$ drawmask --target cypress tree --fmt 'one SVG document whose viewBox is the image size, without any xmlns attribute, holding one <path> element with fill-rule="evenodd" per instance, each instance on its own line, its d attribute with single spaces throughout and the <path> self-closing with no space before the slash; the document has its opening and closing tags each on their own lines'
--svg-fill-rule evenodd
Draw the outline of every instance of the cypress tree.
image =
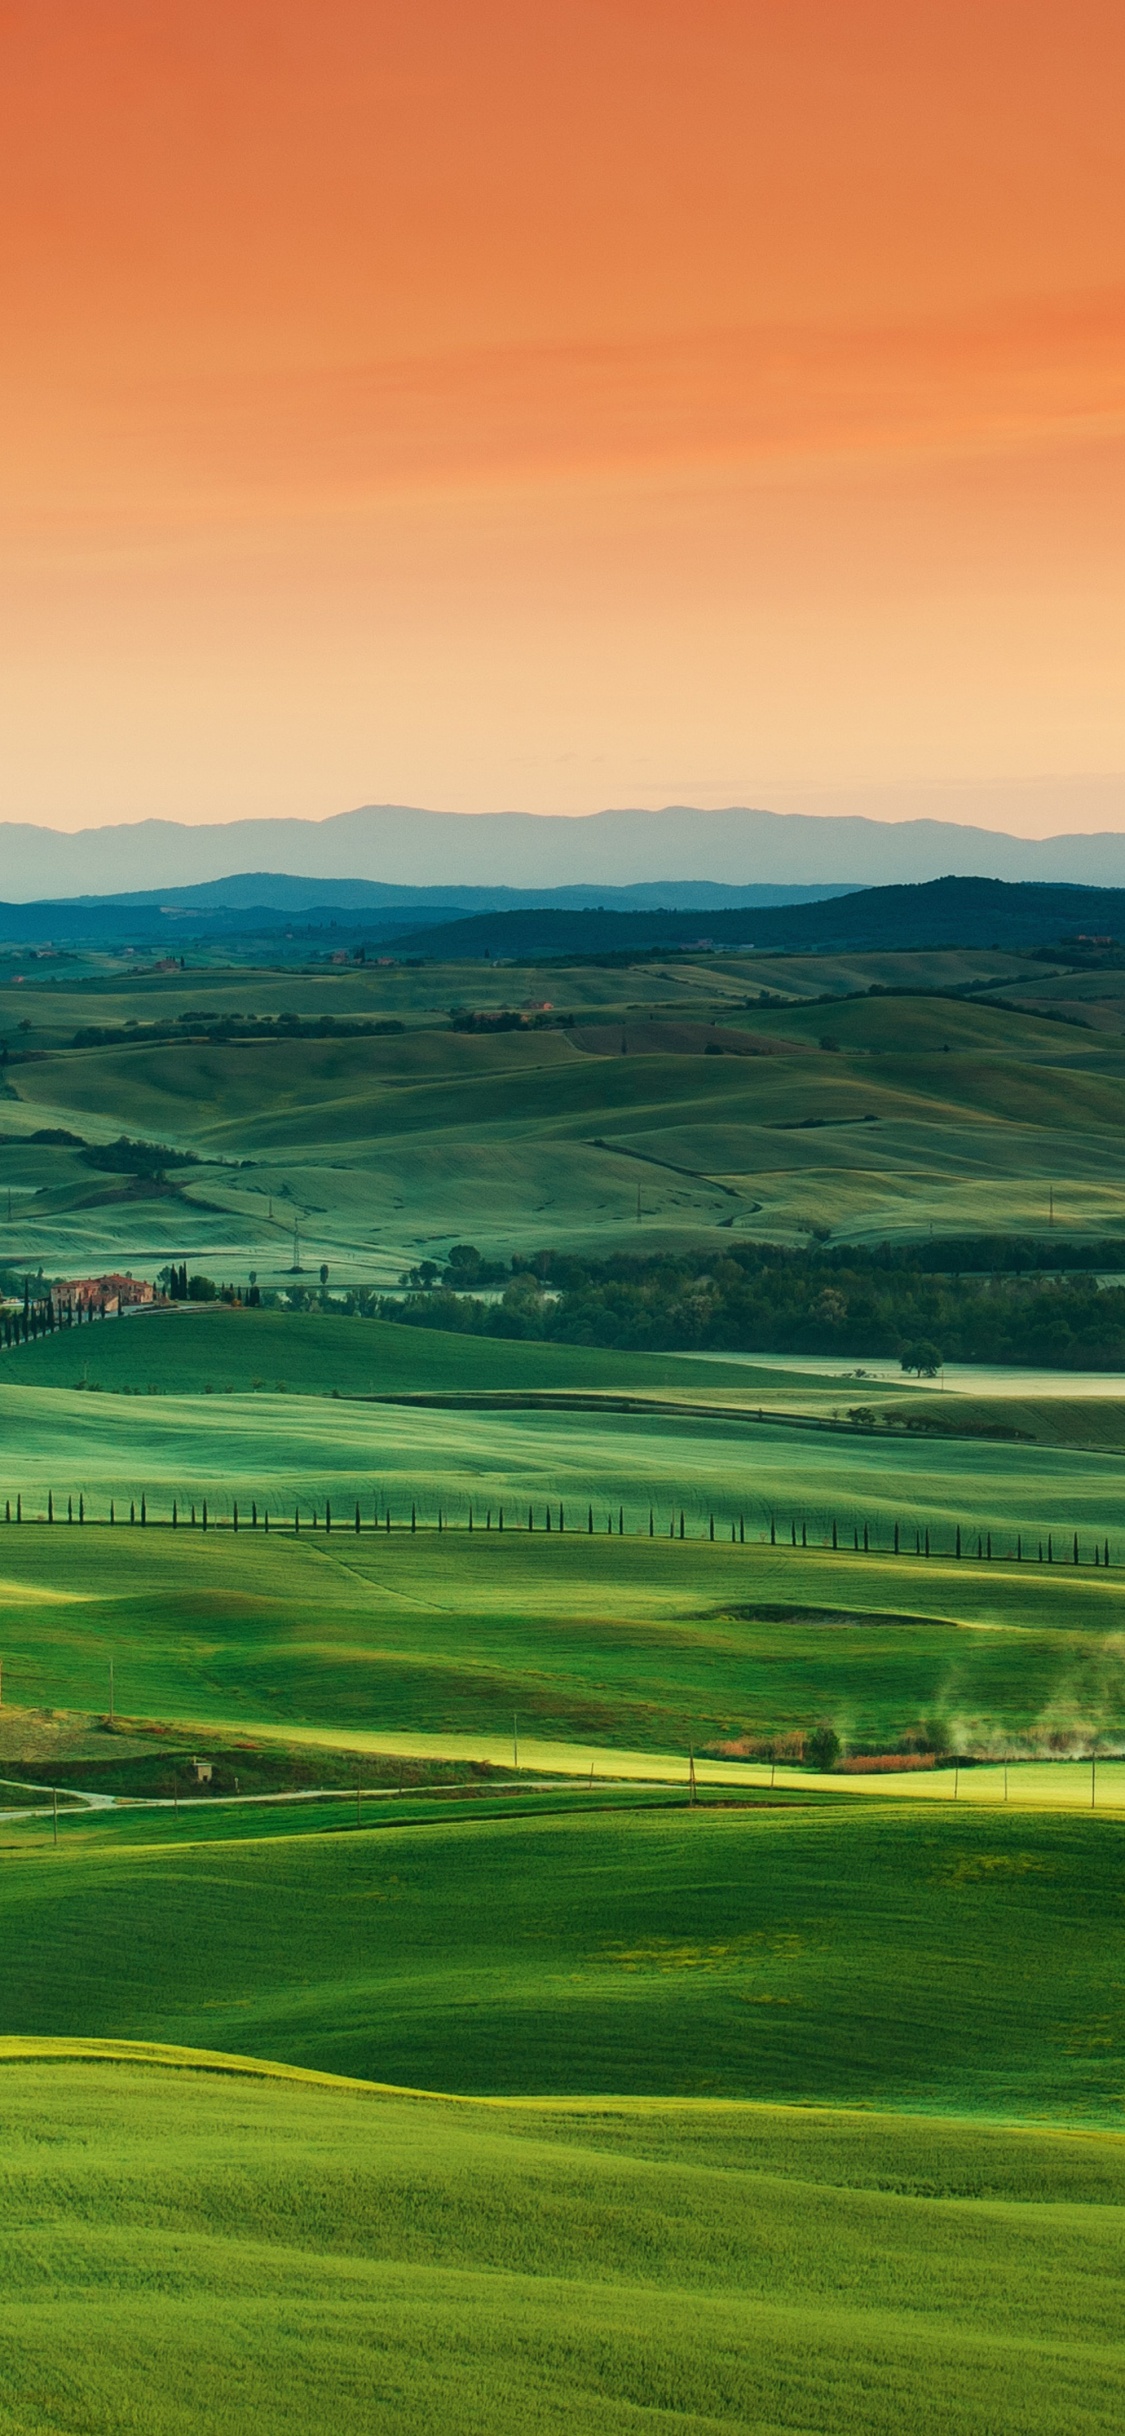
<svg viewBox="0 0 1125 2436">
<path fill-rule="evenodd" d="M 361 1530 L 361 1522 L 360 1505 L 357 1498 L 355 1506 L 355 1514 L 354 1527 L 356 1535 L 359 1535 Z"/>
<path fill-rule="evenodd" d="M 681 1509 L 679 1519 L 679 1537 L 682 1542 L 685 1535 L 685 1519 L 683 1510 Z"/>
<path fill-rule="evenodd" d="M 411 1524 L 410 1526 L 412 1534 L 416 1532 L 417 1525 L 416 1510 L 416 1505 L 412 1501 L 411 1512 Z"/>
<path fill-rule="evenodd" d="M 834 1552 L 838 1547 L 837 1521 L 833 1517 L 832 1526 L 832 1546 Z"/>
<path fill-rule="evenodd" d="M 745 1543 L 744 1517 L 740 1515 L 739 1522 L 739 1544 L 742 1545 Z"/>
<path fill-rule="evenodd" d="M 235 1499 L 232 1506 L 232 1528 L 235 1535 L 237 1535 L 239 1527 L 237 1502 Z"/>
<path fill-rule="evenodd" d="M 47 1518 L 49 1523 L 53 1524 L 54 1519 L 53 1506 L 53 1496 L 49 1490 L 47 1505 L 48 1509 L 47 1514 Z"/>
<path fill-rule="evenodd" d="M 1075 1532 L 1073 1542 L 1073 1562 L 1076 1567 L 1080 1563 L 1078 1536 Z"/>
<path fill-rule="evenodd" d="M 803 1549 L 807 1548 L 807 1524 L 803 1519 L 801 1530 L 801 1545 Z"/>
<path fill-rule="evenodd" d="M 545 1508 L 545 1527 L 548 1534 L 551 1529 L 551 1510 L 549 1504 Z"/>
<path fill-rule="evenodd" d="M 791 1522 L 791 1542 L 793 1549 L 797 1546 L 796 1523 L 794 1518 Z"/>
<path fill-rule="evenodd" d="M 504 1529 L 504 1510 L 501 1505 L 498 1510 L 498 1530 L 502 1533 Z M 591 1529 L 592 1527 L 592 1515 L 591 1517 Z"/>
<path fill-rule="evenodd" d="M 533 1531 L 534 1527 L 533 1518 L 533 1509 L 529 1503 L 527 1527 L 529 1533 Z"/>
<path fill-rule="evenodd" d="M 84 1526 L 84 1495 L 80 1492 L 79 1503 L 79 1524 Z"/>
<path fill-rule="evenodd" d="M 863 1540 L 864 1554 L 869 1553 L 869 1529 L 866 1520 L 863 1529 Z"/>
<path fill-rule="evenodd" d="M 564 1506 L 560 1500 L 558 1523 L 558 1529 L 561 1534 L 565 1528 L 565 1521 Z"/>
<path fill-rule="evenodd" d="M 295 1505 L 294 1516 L 294 1532 L 295 1536 L 299 1535 L 300 1530 L 299 1505 Z"/>
<path fill-rule="evenodd" d="M 132 1499 L 130 1502 L 130 1515 L 129 1513 L 130 1526 L 135 1525 L 136 1516 L 135 1515 L 135 1503 Z"/>
<path fill-rule="evenodd" d="M 265 1535 L 269 1535 L 270 1522 L 268 1506 L 264 1509 L 263 1526 Z"/>
<path fill-rule="evenodd" d="M 592 1535 L 594 1530 L 592 1510 L 592 1503 L 588 1508 L 588 1534 Z"/>
<path fill-rule="evenodd" d="M 191 1527 L 196 1528 L 196 1508 L 194 1503 L 192 1503 L 191 1510 Z"/>
<path fill-rule="evenodd" d="M 649 1523 L 649 1535 L 650 1539 L 654 1538 L 654 1510 L 650 1506 Z"/>
<path fill-rule="evenodd" d="M 67 1506 L 67 1520 L 69 1525 L 73 1523 L 73 1504 L 72 1497 L 68 1495 Z"/>
<path fill-rule="evenodd" d="M 930 1557 L 930 1536 L 928 1526 L 925 1532 L 925 1555 L 927 1559 Z"/>
<path fill-rule="evenodd" d="M 1053 1535 L 1049 1532 L 1047 1544 L 1047 1560 L 1048 1564 L 1053 1564 Z"/>
<path fill-rule="evenodd" d="M 623 1536 L 624 1527 L 623 1522 L 623 1506 L 619 1506 L 618 1517 L 618 1528 L 619 1536 Z"/>
<path fill-rule="evenodd" d="M 22 1523 L 22 1495 L 17 1493 L 17 1523 Z M 112 1519 L 112 1508 L 111 1510 L 111 1521 Z"/>
<path fill-rule="evenodd" d="M 957 1559 L 960 1559 L 962 1553 L 961 1540 L 961 1526 L 958 1524 L 956 1529 L 955 1552 Z"/>
<path fill-rule="evenodd" d="M 206 1498 L 202 1504 L 202 1529 L 205 1534 L 208 1527 L 208 1511 Z"/>
<path fill-rule="evenodd" d="M 256 1530 L 258 1521 L 256 1500 L 252 1500 L 252 1529 Z M 358 1506 L 357 1508 L 357 1517 L 358 1515 Z"/>
<path fill-rule="evenodd" d="M 992 1544 L 991 1533 L 987 1533 L 986 1548 L 986 1561 L 992 1562 Z"/>
<path fill-rule="evenodd" d="M 1110 1560 L 1109 1555 L 1108 1539 L 1106 1538 L 1104 1545 L 1103 1560 L 1105 1568 L 1108 1568 Z"/>
<path fill-rule="evenodd" d="M 853 1552 L 858 1553 L 859 1546 L 858 1527 L 858 1523 L 853 1526 Z"/>
<path fill-rule="evenodd" d="M 171 1522 L 174 1530 L 178 1527 L 178 1511 L 176 1499 L 173 1499 Z"/>
<path fill-rule="evenodd" d="M 900 1551 L 900 1526 L 896 1520 L 894 1527 L 894 1553 L 897 1557 Z"/>
<path fill-rule="evenodd" d="M 325 1528 L 327 1534 L 331 1529 L 331 1512 L 330 1501 L 326 1499 L 325 1514 Z"/>
</svg>

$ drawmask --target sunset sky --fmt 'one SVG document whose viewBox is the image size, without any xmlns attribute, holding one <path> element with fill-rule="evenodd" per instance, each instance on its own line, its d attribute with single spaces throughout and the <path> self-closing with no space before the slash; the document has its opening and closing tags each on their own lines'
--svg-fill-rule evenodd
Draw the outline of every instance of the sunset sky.
<svg viewBox="0 0 1125 2436">
<path fill-rule="evenodd" d="M 77 827 L 112 819 L 326 815 L 368 800 L 568 812 L 672 802 L 948 811 L 1027 829 L 1104 825 L 1115 792 L 1071 783 L 1125 772 L 1125 212 L 1121 130 L 1125 19 L 1115 0 L 394 0 L 0 0 L 0 247 L 3 256 L 1 817 Z"/>
</svg>

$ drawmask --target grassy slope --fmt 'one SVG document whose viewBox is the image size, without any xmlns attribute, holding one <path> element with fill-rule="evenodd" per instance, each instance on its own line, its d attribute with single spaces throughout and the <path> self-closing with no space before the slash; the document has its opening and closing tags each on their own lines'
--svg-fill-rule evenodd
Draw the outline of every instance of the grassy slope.
<svg viewBox="0 0 1125 2436">
<path fill-rule="evenodd" d="M 80 1245 L 135 1246 L 146 1260 L 221 1244 L 229 1268 L 253 1266 L 272 1281 L 287 1267 L 293 1214 L 301 1215 L 309 1257 L 392 1276 L 401 1260 L 467 1235 L 504 1251 L 547 1243 L 618 1244 L 720 1229 L 785 1234 L 811 1221 L 855 1232 L 1042 1225 L 1048 1184 L 1065 1195 L 1057 1213 L 1070 1225 L 1115 1225 L 1123 1214 L 1119 1142 L 1125 1090 L 1121 1041 L 982 1005 L 920 998 L 854 1000 L 832 1008 L 738 1009 L 748 976 L 706 971 L 679 981 L 692 1021 L 708 1016 L 702 983 L 725 1024 L 736 1018 L 779 1052 L 765 1057 L 583 1053 L 566 1033 L 455 1035 L 437 1018 L 392 1039 L 121 1047 L 76 1052 L 60 1046 L 10 1072 L 12 1129 L 52 1122 L 91 1132 L 140 1131 L 237 1164 L 191 1171 L 173 1192 L 130 1201 L 65 1150 L 40 1153 L 42 1176 L 27 1150 L 9 1153 L 19 1227 L 14 1253 L 69 1260 Z M 646 988 L 663 1010 L 670 984 L 637 973 L 624 1036 L 644 1045 Z M 295 975 L 285 986 L 292 1004 L 324 983 Z M 635 1227 L 639 1182 L 646 1225 Z"/>
<path fill-rule="evenodd" d="M 1078 1531 L 1087 1557 L 1095 1535 L 1120 1555 L 1123 1509 L 1119 1465 L 1112 1453 L 1044 1445 L 799 1429 L 726 1411 L 704 1415 L 526 1407 L 446 1409 L 273 1393 L 99 1395 L 7 1384 L 33 1374 L 18 1351 L 0 1372 L 0 1419 L 7 1446 L 0 1469 L 0 1508 L 22 1494 L 26 1514 L 45 1513 L 49 1489 L 60 1512 L 83 1492 L 90 1512 L 104 1517 L 114 1497 L 120 1514 L 145 1492 L 154 1518 L 207 1496 L 213 1514 L 268 1501 L 275 1519 L 332 1499 L 339 1521 L 361 1497 L 365 1517 L 389 1503 L 400 1520 L 416 1499 L 420 1517 L 465 1519 L 469 1501 L 516 1514 L 563 1498 L 572 1530 L 592 1500 L 599 1529 L 624 1506 L 627 1532 L 646 1531 L 651 1506 L 659 1533 L 682 1508 L 688 1531 L 706 1530 L 711 1513 L 720 1537 L 743 1515 L 750 1537 L 769 1531 L 771 1513 L 786 1534 L 793 1517 L 818 1541 L 835 1518 L 846 1543 L 865 1523 L 886 1546 L 897 1521 L 907 1547 L 916 1529 L 931 1529 L 935 1546 L 950 1547 L 958 1524 L 974 1548 L 976 1533 L 993 1531 L 998 1554 L 1023 1537 L 1026 1554 L 1053 1532 L 1057 1549 Z M 384 1379 L 419 1384 L 428 1358 L 434 1375 L 448 1379 L 458 1351 L 470 1376 L 473 1348 L 423 1339 L 416 1349 L 391 1332 L 404 1366 Z M 553 1358 L 528 1347 L 525 1371 L 558 1381 Z M 219 1348 L 247 1344 L 237 1325 L 206 1340 Z M 172 1324 L 188 1352 L 202 1343 L 189 1320 Z M 305 1344 L 298 1321 L 282 1340 L 286 1361 Z M 682 1364 L 683 1394 L 692 1395 L 704 1365 Z M 357 1324 L 347 1349 L 386 1343 Z M 217 1391 L 234 1385 L 218 1361 L 209 1365 Z M 110 1326 L 88 1332 L 96 1345 L 114 1334 Z"/>
<path fill-rule="evenodd" d="M 194 1306 L 61 1332 L 15 1349 L 0 1370 L 3 1385 L 73 1387 L 86 1375 L 91 1385 L 184 1394 L 283 1386 L 294 1392 L 366 1394 L 587 1387 L 610 1391 L 672 1390 L 684 1397 L 720 1386 L 748 1395 L 785 1377 L 763 1367 L 748 1385 L 745 1369 L 720 1360 L 686 1364 L 678 1357 L 462 1336 L 454 1333 L 316 1313 L 290 1314 L 219 1306 Z"/>
<path fill-rule="evenodd" d="M 0 1541 L 0 1604 L 6 1697 L 24 1704 L 101 1712 L 107 1704 L 108 1656 L 115 1656 L 118 1710 L 125 1715 L 358 1733 L 507 1734 L 516 1709 L 528 1736 L 675 1752 L 740 1733 L 807 1727 L 827 1714 L 850 1739 L 886 1745 L 933 1715 L 976 1742 L 1024 1731 L 1113 1731 L 1122 1724 L 1118 1581 L 1115 1573 L 874 1559 L 824 1552 L 569 1535 L 473 1533 L 287 1539 L 152 1531 L 11 1528 Z"/>
<path fill-rule="evenodd" d="M 479 2094 L 621 2093 L 750 2098 L 1122 2125 L 1122 2095 L 1113 2021 L 1121 1968 L 1121 1819 L 904 1809 L 879 1802 L 731 1809 L 602 1806 L 595 1793 L 587 1810 L 395 1822 L 393 1805 L 358 1831 L 342 1808 L 324 1832 L 288 1833 L 285 1813 L 262 1813 L 259 1832 L 213 1836 L 196 1813 L 88 1821 L 68 1813 L 55 1849 L 41 1823 L 12 1822 L 3 1830 L 1 2034 L 136 2037 L 229 2050 L 384 2081 Z"/>
<path fill-rule="evenodd" d="M 202 2425 L 216 2436 L 310 2436 L 328 2426 L 352 2436 L 390 2422 L 406 2436 L 476 2436 L 499 2425 L 557 2436 L 721 2436 L 728 2430 L 899 2436 L 905 2393 L 920 2436 L 1062 2435 L 1117 2425 L 1122 2167 L 1119 2143 L 776 2111 L 538 2113 L 420 2105 L 350 2092 L 115 2064 L 6 2064 L 2 2072 L 10 2230 L 0 2238 L 9 2340 L 0 2359 L 0 2425 L 13 2433 L 190 2436 Z"/>
</svg>

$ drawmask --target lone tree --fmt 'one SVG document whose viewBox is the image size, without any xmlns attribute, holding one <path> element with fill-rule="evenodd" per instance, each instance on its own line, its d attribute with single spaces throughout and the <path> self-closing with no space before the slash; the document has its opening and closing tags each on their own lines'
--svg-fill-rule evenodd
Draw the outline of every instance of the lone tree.
<svg viewBox="0 0 1125 2436">
<path fill-rule="evenodd" d="M 841 1754 L 841 1741 L 835 1729 L 829 1722 L 819 1722 L 805 1739 L 805 1758 L 818 1772 L 829 1772 Z"/>
<path fill-rule="evenodd" d="M 900 1367 L 904 1373 L 924 1377 L 934 1377 L 943 1368 L 943 1357 L 939 1349 L 927 1340 L 921 1340 L 907 1348 L 902 1354 Z"/>
</svg>

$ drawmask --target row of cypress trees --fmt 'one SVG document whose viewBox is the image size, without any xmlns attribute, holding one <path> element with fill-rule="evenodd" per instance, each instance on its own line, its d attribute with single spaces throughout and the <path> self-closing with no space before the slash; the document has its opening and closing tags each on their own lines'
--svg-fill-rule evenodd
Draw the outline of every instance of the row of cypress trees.
<svg viewBox="0 0 1125 2436">
<path fill-rule="evenodd" d="M 992 1531 L 964 1532 L 958 1523 L 951 1547 L 934 1545 L 929 1526 L 893 1524 L 890 1537 L 881 1543 L 867 1521 L 842 1528 L 834 1517 L 828 1532 L 810 1543 L 843 1554 L 852 1553 L 944 1558 L 1013 1562 L 1091 1564 L 1098 1569 L 1110 1567 L 1109 1537 L 1094 1538 L 1091 1555 L 1083 1556 L 1078 1531 L 1028 1538 L 1026 1549 L 1023 1532 L 1016 1534 L 1015 1547 L 994 1548 Z M 162 1527 L 210 1530 L 291 1530 L 295 1537 L 306 1531 L 390 1532 L 404 1529 L 413 1534 L 428 1528 L 440 1533 L 457 1526 L 440 1506 L 432 1523 L 420 1520 L 416 1500 L 397 1520 L 388 1504 L 380 1511 L 377 1501 L 367 1522 L 356 1499 L 353 1513 L 333 1516 L 331 1500 L 303 1509 L 296 1503 L 291 1523 L 252 1500 L 248 1508 L 232 1501 L 229 1516 L 217 1516 L 205 1498 L 188 1503 L 175 1499 Z M 590 1502 L 575 1520 L 562 1501 L 542 1507 L 538 1522 L 534 1504 L 519 1509 L 485 1507 L 483 1518 L 471 1502 L 462 1528 L 468 1531 L 535 1531 L 626 1536 L 624 1506 L 605 1510 L 604 1526 Z M 806 1549 L 810 1546 L 808 1520 L 791 1517 L 787 1536 L 774 1513 L 769 1520 L 769 1545 Z M 46 1516 L 24 1516 L 22 1492 L 5 1503 L 5 1523 L 43 1520 L 52 1525 L 63 1520 L 62 1506 L 48 1491 Z M 84 1493 L 67 1497 L 65 1519 L 68 1524 L 93 1522 Z M 146 1528 L 150 1521 L 146 1492 L 129 1502 L 128 1523 Z M 685 1508 L 671 1511 L 666 1536 L 683 1541 L 688 1537 Z M 651 1506 L 638 1536 L 665 1537 L 663 1523 L 657 1524 L 655 1508 Z M 728 1523 L 731 1544 L 746 1544 L 745 1514 Z M 727 1535 L 711 1512 L 704 1535 L 712 1543 Z M 116 1499 L 111 1499 L 105 1520 L 112 1525 L 125 1521 L 124 1501 L 119 1515 Z"/>
</svg>

